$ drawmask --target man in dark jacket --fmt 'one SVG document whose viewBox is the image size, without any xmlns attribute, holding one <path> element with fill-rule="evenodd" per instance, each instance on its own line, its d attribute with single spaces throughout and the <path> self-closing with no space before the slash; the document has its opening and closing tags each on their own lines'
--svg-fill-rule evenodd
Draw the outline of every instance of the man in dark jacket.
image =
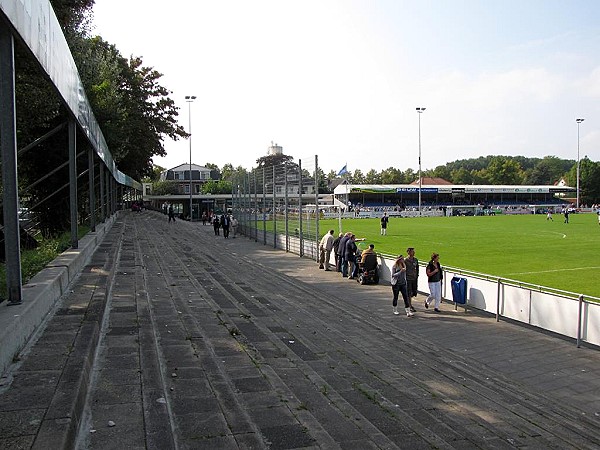
<svg viewBox="0 0 600 450">
<path fill-rule="evenodd" d="M 348 275 L 348 262 L 345 256 L 346 246 L 347 241 L 349 240 L 352 233 L 348 232 L 340 239 L 339 246 L 340 262 L 342 277 L 346 278 Z"/>
<path fill-rule="evenodd" d="M 334 239 L 333 243 L 333 247 L 335 260 L 336 271 L 339 272 L 341 271 L 341 264 L 340 247 L 340 243 L 341 239 L 344 235 L 343 233 L 339 233 L 338 237 Z"/>
<path fill-rule="evenodd" d="M 348 279 L 352 279 L 357 275 L 358 267 L 356 263 L 356 253 L 358 249 L 355 242 L 356 238 L 354 234 L 351 234 L 350 238 L 346 241 L 345 246 L 345 258 L 350 265 Z"/>
<path fill-rule="evenodd" d="M 229 234 L 230 222 L 229 217 L 227 214 L 223 214 L 220 219 L 220 224 L 223 231 L 224 238 L 228 238 Z"/>
</svg>

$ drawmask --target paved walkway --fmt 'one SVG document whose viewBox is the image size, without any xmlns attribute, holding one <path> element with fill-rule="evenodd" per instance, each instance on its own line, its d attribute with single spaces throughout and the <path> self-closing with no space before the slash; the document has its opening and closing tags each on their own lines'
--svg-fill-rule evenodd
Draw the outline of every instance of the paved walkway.
<svg viewBox="0 0 600 450">
<path fill-rule="evenodd" d="M 600 353 L 597 348 L 576 348 L 573 342 L 523 325 L 496 321 L 488 315 L 443 304 L 440 315 L 424 309 L 420 298 L 415 318 L 392 315 L 390 286 L 362 286 L 333 272 L 319 271 L 317 263 L 258 244 L 244 237 L 225 239 L 215 236 L 212 227 L 178 221 L 169 225 L 165 216 L 147 211 L 121 214 L 93 258 L 27 351 L 15 358 L 15 365 L 0 381 L 0 449 L 212 449 L 379 448 L 438 449 L 504 448 L 567 449 L 600 448 Z"/>
</svg>

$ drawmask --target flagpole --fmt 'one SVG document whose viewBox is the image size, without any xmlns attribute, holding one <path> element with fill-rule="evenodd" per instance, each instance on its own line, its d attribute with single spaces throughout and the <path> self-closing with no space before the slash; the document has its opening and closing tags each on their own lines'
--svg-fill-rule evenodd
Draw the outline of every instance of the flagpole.
<svg viewBox="0 0 600 450">
<path fill-rule="evenodd" d="M 338 218 L 339 226 L 338 224 L 339 232 L 340 233 L 342 233 L 343 232 L 342 227 L 342 209 L 340 206 L 338 209 Z"/>
<path fill-rule="evenodd" d="M 347 207 L 348 201 L 348 191 L 347 172 L 348 174 L 347 167 L 347 162 L 342 169 L 338 172 L 338 177 L 340 174 L 343 178 L 346 186 L 346 192 L 345 207 Z M 338 224 L 339 229 L 339 233 L 343 233 L 342 224 L 342 209 L 341 207 L 337 209 L 339 210 L 338 218 L 339 226 Z"/>
</svg>

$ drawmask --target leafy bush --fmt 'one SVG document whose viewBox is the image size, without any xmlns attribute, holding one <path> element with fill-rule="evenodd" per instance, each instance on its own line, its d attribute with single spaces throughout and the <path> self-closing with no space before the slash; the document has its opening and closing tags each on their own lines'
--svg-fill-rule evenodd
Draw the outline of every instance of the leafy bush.
<svg viewBox="0 0 600 450">
<path fill-rule="evenodd" d="M 42 237 L 38 238 L 39 245 L 38 248 L 31 250 L 22 250 L 21 255 L 21 267 L 23 284 L 27 283 L 30 279 L 46 267 L 46 265 L 52 261 L 62 253 L 71 247 L 71 239 L 70 232 L 65 232 L 56 237 L 46 238 Z M 7 299 L 6 272 L 6 265 L 3 261 L 0 265 L 0 301 Z M 79 238 L 83 237 L 89 230 L 89 228 L 80 226 L 78 230 Z"/>
</svg>

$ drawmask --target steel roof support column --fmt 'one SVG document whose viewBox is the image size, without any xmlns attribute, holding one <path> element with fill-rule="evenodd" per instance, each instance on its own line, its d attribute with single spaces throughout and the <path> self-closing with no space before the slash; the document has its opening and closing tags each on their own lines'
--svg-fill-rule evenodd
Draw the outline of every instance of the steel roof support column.
<svg viewBox="0 0 600 450">
<path fill-rule="evenodd" d="M 14 305 L 22 303 L 22 281 L 20 251 L 20 238 L 18 206 L 17 152 L 16 131 L 15 86 L 14 57 L 14 41 L 13 37 L 4 21 L 0 21 L 0 144 L 2 163 L 3 200 L 4 236 L 6 263 L 6 276 L 8 299 L 8 305 Z"/>
<path fill-rule="evenodd" d="M 90 231 L 96 231 L 96 185 L 95 181 L 96 177 L 94 173 L 94 149 L 90 147 L 88 151 L 88 177 L 90 201 Z"/>
<path fill-rule="evenodd" d="M 78 249 L 78 230 L 77 215 L 78 211 L 77 194 L 77 186 L 76 145 L 76 125 L 74 119 L 69 119 L 68 128 L 69 163 L 69 186 L 70 200 L 71 244 L 71 248 Z"/>
<path fill-rule="evenodd" d="M 105 184 L 104 165 L 102 162 L 99 165 L 99 199 L 100 207 L 99 214 L 100 220 L 103 224 L 106 218 L 105 211 Z"/>
</svg>

